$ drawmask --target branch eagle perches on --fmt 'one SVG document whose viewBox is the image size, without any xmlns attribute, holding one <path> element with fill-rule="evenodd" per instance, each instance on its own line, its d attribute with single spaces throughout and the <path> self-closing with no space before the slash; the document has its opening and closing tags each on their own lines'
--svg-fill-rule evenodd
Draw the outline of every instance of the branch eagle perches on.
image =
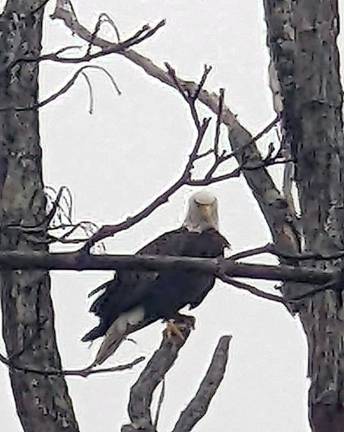
<svg viewBox="0 0 344 432">
<path fill-rule="evenodd" d="M 319 285 L 315 292 L 328 289 L 339 289 L 343 278 L 343 271 L 326 271 L 308 267 L 281 265 L 269 265 L 238 262 L 229 258 L 225 259 L 201 258 L 171 256 L 121 255 L 91 255 L 81 250 L 76 252 L 59 253 L 10 251 L 6 252 L 0 252 L 0 270 L 36 269 L 55 270 L 73 270 L 77 271 L 88 270 L 114 270 L 161 271 L 170 269 L 179 270 L 195 270 L 215 275 L 226 283 L 230 283 L 232 277 L 279 281 L 290 281 L 308 283 Z M 284 303 L 292 300 L 269 294 L 270 299 Z M 251 256 L 253 251 L 248 251 L 244 256 Z M 259 289 L 254 295 L 265 297 L 259 293 Z M 314 291 L 310 292 L 304 296 L 312 295 Z M 246 289 L 241 285 L 240 289 Z"/>
<path fill-rule="evenodd" d="M 154 423 L 152 419 L 151 408 L 154 392 L 161 382 L 163 386 L 163 392 L 166 391 L 165 386 L 165 378 L 167 373 L 173 366 L 178 356 L 180 350 L 184 345 L 190 334 L 190 328 L 185 328 L 183 331 L 184 340 L 176 337 L 172 339 L 167 336 L 165 331 L 160 346 L 145 367 L 135 384 L 131 388 L 128 406 L 128 412 L 131 422 L 121 428 L 121 432 L 136 432 L 138 429 L 144 432 L 151 432 L 156 431 L 159 412 L 158 411 Z M 182 412 L 179 417 L 174 427 L 172 432 L 190 432 L 206 413 L 212 400 L 224 377 L 228 360 L 228 354 L 231 336 L 222 336 L 219 340 L 215 350 L 209 367 L 194 397 Z M 159 399 L 158 410 L 160 410 L 164 394 Z"/>
</svg>

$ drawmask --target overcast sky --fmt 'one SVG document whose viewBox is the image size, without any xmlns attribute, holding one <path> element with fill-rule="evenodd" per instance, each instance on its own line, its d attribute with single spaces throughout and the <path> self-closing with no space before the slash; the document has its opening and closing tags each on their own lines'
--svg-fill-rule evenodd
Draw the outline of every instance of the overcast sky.
<svg viewBox="0 0 344 432">
<path fill-rule="evenodd" d="M 81 78 L 68 94 L 41 110 L 41 137 L 44 156 L 44 177 L 46 184 L 56 187 L 67 185 L 73 193 L 73 216 L 75 221 L 87 219 L 99 224 L 119 222 L 145 206 L 175 180 L 182 170 L 193 142 L 194 132 L 185 104 L 179 95 L 148 76 L 121 56 L 114 55 L 97 62 L 111 72 L 122 92 L 121 96 L 116 95 L 106 75 L 99 71 L 89 71 L 95 98 L 94 115 L 88 114 L 88 93 L 85 81 Z M 308 432 L 307 410 L 306 343 L 298 320 L 291 317 L 282 306 L 244 294 L 219 282 L 196 312 L 196 329 L 182 351 L 175 367 L 167 376 L 165 401 L 162 412 L 160 431 L 172 429 L 179 413 L 194 394 L 207 367 L 218 338 L 225 333 L 233 335 L 229 366 L 224 380 L 206 416 L 194 430 L 201 432 L 227 430 L 233 432 Z M 98 14 L 105 11 L 113 18 L 123 35 L 131 35 L 144 24 L 167 18 L 167 25 L 158 34 L 136 49 L 160 65 L 167 60 L 183 78 L 198 80 L 205 63 L 214 66 L 206 86 L 210 91 L 226 87 L 226 102 L 254 135 L 274 118 L 267 80 L 268 55 L 265 44 L 266 32 L 261 1 L 205 0 L 82 0 L 73 2 L 82 24 L 93 30 Z M 87 292 L 111 276 L 110 272 L 53 272 L 53 293 L 59 346 L 65 368 L 78 368 L 88 365 L 96 352 L 96 344 L 91 349 L 79 339 L 96 321 L 88 312 Z M 141 370 L 137 367 L 133 371 L 84 379 L 68 378 L 68 384 L 82 432 L 116 431 L 127 419 L 126 408 L 129 390 Z M 243 179 L 235 179 L 211 188 L 219 197 L 221 231 L 231 242 L 234 251 L 261 245 L 270 240 L 264 221 Z M 183 220 L 186 201 L 192 190 L 187 186 L 146 220 L 107 243 L 107 251 L 114 253 L 132 253 L 159 234 L 179 226 Z M 162 326 L 156 323 L 136 336 L 137 345 L 125 343 L 109 364 L 129 361 L 139 355 L 149 356 L 160 343 Z M 16 417 L 6 367 L 0 368 L 0 415 L 5 432 L 19 432 L 20 424 Z M 41 100 L 58 90 L 78 67 L 46 63 L 41 66 Z M 67 45 L 77 45 L 81 43 L 60 23 L 46 18 L 43 51 L 49 52 Z M 275 137 L 273 132 L 260 143 L 263 149 Z M 53 12 L 54 0 L 50 1 L 46 16 Z M 269 285 L 261 282 L 256 285 L 269 290 Z M 224 132 L 221 144 L 228 146 Z M 113 37 L 110 29 L 103 36 Z"/>
</svg>

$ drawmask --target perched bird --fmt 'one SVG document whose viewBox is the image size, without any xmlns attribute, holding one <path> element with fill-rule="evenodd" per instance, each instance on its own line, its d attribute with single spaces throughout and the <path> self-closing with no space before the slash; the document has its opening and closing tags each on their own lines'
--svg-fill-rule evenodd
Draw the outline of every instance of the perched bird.
<svg viewBox="0 0 344 432">
<path fill-rule="evenodd" d="M 122 341 L 131 333 L 161 319 L 171 322 L 171 331 L 178 335 L 178 327 L 172 323 L 174 319 L 176 323 L 189 318 L 177 312 L 188 304 L 191 310 L 200 304 L 213 286 L 216 278 L 212 275 L 196 271 L 170 269 L 161 271 L 144 271 L 122 270 L 116 272 L 114 278 L 96 289 L 91 294 L 100 291 L 104 292 L 95 300 L 90 309 L 100 320 L 99 325 L 94 328 L 83 337 L 81 341 L 91 341 L 99 337 L 105 336 L 92 367 L 103 363 L 108 357 L 114 353 Z M 224 254 L 224 249 L 230 246 L 228 242 L 218 231 L 218 205 L 216 197 L 208 191 L 201 191 L 192 195 L 189 200 L 187 215 L 181 228 L 163 234 L 138 251 L 137 254 L 156 255 L 164 255 L 214 258 Z"/>
</svg>

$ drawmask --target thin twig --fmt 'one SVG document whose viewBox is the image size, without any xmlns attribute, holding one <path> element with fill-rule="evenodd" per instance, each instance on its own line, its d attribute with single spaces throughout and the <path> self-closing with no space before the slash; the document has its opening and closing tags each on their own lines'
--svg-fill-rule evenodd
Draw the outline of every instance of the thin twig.
<svg viewBox="0 0 344 432">
<path fill-rule="evenodd" d="M 180 177 L 175 183 L 159 196 L 155 199 L 144 209 L 133 216 L 128 218 L 123 222 L 113 225 L 105 225 L 88 240 L 82 248 L 83 252 L 88 252 L 93 245 L 99 241 L 111 236 L 119 232 L 127 229 L 139 222 L 148 216 L 161 205 L 167 202 L 170 197 L 179 189 L 183 186 L 193 184 L 191 177 L 191 173 L 195 162 L 200 159 L 203 155 L 199 156 L 199 151 L 210 122 L 210 118 L 205 118 L 201 121 L 199 120 L 197 112 L 195 109 L 193 100 L 184 94 L 181 88 L 181 93 L 185 98 L 190 108 L 197 132 L 196 140 L 184 169 Z M 173 70 L 171 68 L 171 74 L 173 74 Z"/>
<path fill-rule="evenodd" d="M 52 221 L 57 211 L 60 204 L 60 201 L 63 194 L 66 189 L 66 187 L 65 186 L 61 186 L 59 190 L 53 203 L 51 208 L 49 212 L 46 216 L 45 219 L 38 225 L 44 225 L 44 227 L 48 227 Z"/>
<path fill-rule="evenodd" d="M 269 253 L 274 253 L 275 248 L 273 247 L 275 246 L 270 243 L 269 243 L 265 245 L 264 246 L 250 249 L 240 252 L 234 254 L 229 257 L 230 259 L 234 260 L 238 260 L 262 254 Z"/>
<path fill-rule="evenodd" d="M 166 24 L 165 20 L 161 20 L 157 25 L 151 28 L 147 25 L 145 25 L 132 36 L 126 40 L 113 45 L 109 48 L 105 48 L 92 54 L 90 51 L 97 34 L 93 31 L 86 54 L 80 57 L 60 57 L 61 51 L 44 54 L 39 57 L 25 57 L 17 59 L 8 67 L 13 68 L 16 64 L 24 62 L 29 63 L 39 63 L 43 61 L 50 61 L 67 64 L 77 64 L 87 62 L 113 54 L 123 54 L 124 51 L 133 46 L 141 43 L 145 40 L 151 37 L 161 28 Z"/>
<path fill-rule="evenodd" d="M 121 94 L 120 90 L 111 74 L 104 68 L 100 66 L 94 65 L 86 65 L 77 70 L 70 80 L 59 90 L 42 101 L 32 105 L 24 107 L 0 107 L 0 112 L 15 111 L 19 111 L 17 112 L 36 110 L 43 107 L 52 102 L 67 92 L 75 83 L 77 79 L 82 72 L 87 69 L 94 69 L 103 71 L 107 75 L 119 96 Z"/>
<path fill-rule="evenodd" d="M 90 80 L 87 74 L 83 72 L 82 71 L 82 76 L 85 78 L 89 91 L 90 104 L 89 109 L 89 114 L 93 114 L 94 103 L 94 99 L 92 85 Z"/>
<path fill-rule="evenodd" d="M 287 260 L 299 261 L 312 260 L 316 260 L 327 261 L 339 259 L 344 257 L 344 250 L 339 250 L 335 252 L 327 253 L 326 254 L 318 252 L 307 252 L 297 253 L 293 252 L 291 253 L 279 249 L 272 243 L 265 244 L 266 245 L 237 253 L 230 256 L 230 259 L 236 260 L 261 254 L 268 253 Z"/>
<path fill-rule="evenodd" d="M 163 204 L 165 204 L 172 195 L 184 185 L 195 186 L 205 186 L 237 177 L 245 170 L 256 170 L 269 165 L 284 163 L 284 161 L 267 160 L 253 164 L 243 164 L 229 173 L 214 177 L 213 174 L 220 164 L 229 159 L 230 155 L 221 155 L 215 159 L 214 165 L 203 179 L 191 179 L 191 173 L 195 162 L 214 151 L 213 150 L 198 154 L 211 119 L 207 117 L 200 121 L 195 105 L 195 93 L 191 94 L 184 91 L 176 76 L 173 68 L 166 62 L 166 66 L 171 79 L 175 81 L 175 85 L 180 93 L 188 104 L 197 132 L 197 137 L 195 143 L 183 172 L 177 181 L 164 192 L 155 199 L 145 208 L 137 213 L 133 216 L 129 217 L 124 221 L 113 225 L 104 225 L 88 240 L 82 248 L 85 252 L 89 251 L 92 246 L 99 241 L 128 229 L 148 216 Z M 196 88 L 197 92 L 201 90 L 210 71 L 210 67 L 205 67 L 204 71 L 199 84 Z M 222 91 L 222 102 L 220 102 L 218 112 L 221 113 L 223 106 L 223 100 L 224 94 Z M 218 130 L 217 135 L 219 133 L 221 114 L 218 118 Z M 215 138 L 215 144 L 217 139 Z"/>
<path fill-rule="evenodd" d="M 227 159 L 226 158 L 222 159 L 218 159 L 204 177 L 203 179 L 194 179 L 190 180 L 189 185 L 198 186 L 205 186 L 230 179 L 238 177 L 246 171 L 252 171 L 266 168 L 266 167 L 280 164 L 284 164 L 288 162 L 283 160 L 272 160 L 274 159 L 259 162 L 255 164 L 244 163 L 230 172 L 226 174 L 215 176 L 213 176 L 214 171 L 216 170 L 220 163 Z"/>
<path fill-rule="evenodd" d="M 98 369 L 89 369 L 61 370 L 53 369 L 43 370 L 25 366 L 19 365 L 11 360 L 6 358 L 4 355 L 0 354 L 0 362 L 4 364 L 10 368 L 15 370 L 45 376 L 77 376 L 81 377 L 86 378 L 90 375 L 104 373 L 117 372 L 126 370 L 131 369 L 138 364 L 145 360 L 145 357 L 140 357 L 129 363 L 113 367 Z"/>
<path fill-rule="evenodd" d="M 117 40 L 117 44 L 121 42 L 121 38 L 119 29 L 112 18 L 106 13 L 101 13 L 99 17 L 100 21 L 101 19 L 103 24 L 104 22 L 108 23 L 112 27 L 115 32 Z"/>
<path fill-rule="evenodd" d="M 80 49 L 83 47 L 79 45 L 71 45 L 73 46 L 69 46 L 63 47 L 60 49 L 56 51 L 54 55 L 56 55 L 56 56 L 61 54 L 69 50 L 74 49 Z"/>
<path fill-rule="evenodd" d="M 194 93 L 190 93 L 190 97 L 192 98 L 193 102 L 196 102 L 198 99 L 199 95 L 205 84 L 207 78 L 212 69 L 212 67 L 207 65 L 204 65 L 204 69 L 203 74 L 200 81 L 197 86 L 196 91 L 195 89 Z M 175 73 L 174 74 L 174 80 L 177 81 L 179 81 L 178 80 Z"/>
<path fill-rule="evenodd" d="M 272 301 L 276 302 L 281 303 L 286 306 L 288 306 L 287 303 L 282 297 L 271 294 L 261 290 L 253 286 L 248 284 L 241 281 L 236 280 L 231 277 L 230 277 L 225 274 L 222 274 L 218 276 L 222 281 L 242 290 L 243 290 L 247 291 L 256 296 L 262 298 Z"/>
</svg>

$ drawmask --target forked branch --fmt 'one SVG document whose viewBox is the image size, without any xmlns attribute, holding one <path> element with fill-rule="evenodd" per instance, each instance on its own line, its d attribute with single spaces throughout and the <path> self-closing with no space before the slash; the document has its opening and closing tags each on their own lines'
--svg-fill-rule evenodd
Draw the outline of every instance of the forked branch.
<svg viewBox="0 0 344 432">
<path fill-rule="evenodd" d="M 128 412 L 131 423 L 123 426 L 121 432 L 135 432 L 140 429 L 143 432 L 151 432 L 156 431 L 156 426 L 152 421 L 151 406 L 154 392 L 159 384 L 164 380 L 166 375 L 174 364 L 180 351 L 190 334 L 191 328 L 186 326 L 181 330 L 185 339 L 175 336 L 172 338 L 168 337 L 166 330 L 163 335 L 163 339 L 159 348 L 154 354 L 131 389 L 128 407 Z M 224 376 L 228 358 L 228 353 L 231 336 L 223 336 L 220 339 L 213 355 L 211 363 L 205 376 L 201 383 L 196 395 L 181 414 L 174 428 L 173 432 L 190 432 L 195 425 L 206 413 L 211 401 L 219 387 Z"/>
<path fill-rule="evenodd" d="M 190 335 L 191 327 L 186 326 L 181 329 L 183 338 L 176 336 L 170 337 L 165 330 L 163 334 L 163 338 L 160 346 L 151 358 L 135 383 L 132 387 L 130 393 L 130 397 L 128 405 L 128 412 L 131 424 L 122 426 L 122 432 L 131 432 L 139 430 L 143 432 L 154 431 L 151 412 L 151 406 L 153 398 L 153 394 L 155 390 L 162 381 L 167 373 L 173 366 L 178 356 L 180 350 L 184 345 Z"/>
</svg>

